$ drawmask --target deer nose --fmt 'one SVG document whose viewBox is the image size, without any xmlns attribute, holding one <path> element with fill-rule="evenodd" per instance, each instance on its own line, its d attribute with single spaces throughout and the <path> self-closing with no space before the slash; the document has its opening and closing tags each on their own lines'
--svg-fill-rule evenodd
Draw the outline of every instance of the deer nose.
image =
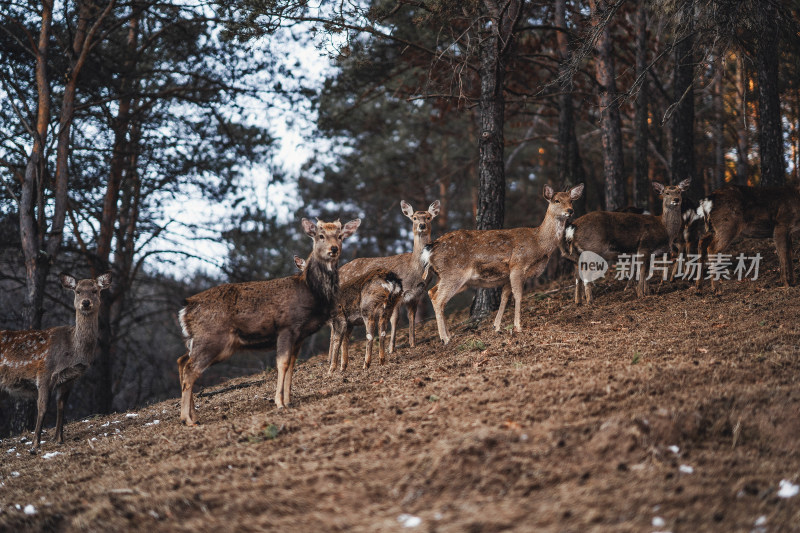
<svg viewBox="0 0 800 533">
<path fill-rule="evenodd" d="M 81 302 L 81 304 L 82 308 L 87 309 L 91 308 L 91 304 L 90 300 L 86 299 Z"/>
<path fill-rule="evenodd" d="M 330 251 L 334 254 L 338 253 L 339 249 L 337 246 L 331 246 Z"/>
<path fill-rule="evenodd" d="M 419 225 L 419 229 L 421 230 L 425 230 L 426 228 L 426 224 L 422 223 Z"/>
<path fill-rule="evenodd" d="M 574 214 L 574 210 L 572 208 L 568 208 L 566 211 L 566 212 L 568 216 L 572 216 Z"/>
</svg>

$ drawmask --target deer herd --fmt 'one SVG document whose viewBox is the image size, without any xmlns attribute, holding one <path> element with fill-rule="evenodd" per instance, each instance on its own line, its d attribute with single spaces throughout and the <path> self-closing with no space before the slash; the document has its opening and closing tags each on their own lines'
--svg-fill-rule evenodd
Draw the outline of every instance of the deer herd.
<svg viewBox="0 0 800 533">
<path fill-rule="evenodd" d="M 366 326 L 365 370 L 371 364 L 374 339 L 378 337 L 380 364 L 385 363 L 387 328 L 389 354 L 396 349 L 396 329 L 401 303 L 407 308 L 409 347 L 415 347 L 416 312 L 434 275 L 439 280 L 427 291 L 434 309 L 439 336 L 446 345 L 451 339 L 445 319 L 445 306 L 455 295 L 469 287 L 502 288 L 500 305 L 492 326 L 498 332 L 509 297 L 514 295 L 514 331 L 521 331 L 521 301 L 525 281 L 540 276 L 556 249 L 576 265 L 575 303 L 593 303 L 591 283 L 583 283 L 576 266 L 581 253 L 591 251 L 611 263 L 624 254 L 640 254 L 645 263 L 658 254 L 673 255 L 691 250 L 698 251 L 701 273 L 710 256 L 726 251 L 737 237 L 773 238 L 779 260 L 781 281 L 787 287 L 794 283 L 791 238 L 800 228 L 800 192 L 797 187 L 754 187 L 727 185 L 695 204 L 684 196 L 691 182 L 687 179 L 672 187 L 652 182 L 663 203 L 661 216 L 632 212 L 591 212 L 572 221 L 573 205 L 583 194 L 583 184 L 558 193 L 546 184 L 543 196 L 549 205 L 540 226 L 493 230 L 455 230 L 432 241 L 432 221 L 440 212 L 440 201 L 433 202 L 426 211 L 416 211 L 404 200 L 399 206 L 412 223 L 413 251 L 387 257 L 357 258 L 338 268 L 344 240 L 354 235 L 361 222 L 358 218 L 347 223 L 302 220 L 302 229 L 314 242 L 307 260 L 294 256 L 298 274 L 273 280 L 219 285 L 188 298 L 178 317 L 187 350 L 177 361 L 181 390 L 180 421 L 189 426 L 198 424 L 192 393 L 195 382 L 209 366 L 227 360 L 238 350 L 276 349 L 277 383 L 274 400 L 278 409 L 290 405 L 293 372 L 303 339 L 330 324 L 329 374 L 348 366 L 348 341 L 354 326 L 362 322 Z M 56 440 L 63 443 L 63 408 L 71 386 L 92 362 L 97 341 L 100 292 L 111 285 L 110 273 L 79 281 L 67 274 L 60 274 L 62 285 L 74 292 L 76 324 L 42 330 L 0 331 L 0 387 L 12 394 L 36 397 L 38 406 L 33 451 L 39 448 L 43 420 L 51 392 L 55 392 L 57 408 Z M 639 276 L 635 294 L 643 298 L 648 292 L 646 276 Z M 702 291 L 703 274 L 696 278 L 696 291 Z M 712 290 L 719 291 L 718 281 L 712 277 Z"/>
</svg>

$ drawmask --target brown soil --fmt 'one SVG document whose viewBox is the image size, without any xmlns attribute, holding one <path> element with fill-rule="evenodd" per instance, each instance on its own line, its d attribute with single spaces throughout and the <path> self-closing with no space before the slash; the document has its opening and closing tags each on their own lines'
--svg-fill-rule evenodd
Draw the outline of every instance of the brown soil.
<svg viewBox="0 0 800 533">
<path fill-rule="evenodd" d="M 697 295 L 685 282 L 657 286 L 658 294 L 640 301 L 619 282 L 598 286 L 594 308 L 575 307 L 568 280 L 558 292 L 529 294 L 523 305 L 523 334 L 494 334 L 487 322 L 469 330 L 461 313 L 449 316 L 456 337 L 448 347 L 440 345 L 433 320 L 424 325 L 417 348 L 409 349 L 401 335 L 398 352 L 384 365 L 361 371 L 359 355 L 345 376 L 328 377 L 322 355 L 298 366 L 292 408 L 278 412 L 272 403 L 275 375 L 244 377 L 207 390 L 197 399 L 202 427 L 180 427 L 177 399 L 125 413 L 69 423 L 64 447 L 47 442 L 38 456 L 30 455 L 18 436 L 0 442 L 0 530 L 235 531 L 265 530 L 320 531 L 783 531 L 799 528 L 800 496 L 781 498 L 777 492 L 782 479 L 797 484 L 800 477 L 800 388 L 800 288 L 780 289 L 774 252 L 768 242 L 746 242 L 736 250 L 760 250 L 764 258 L 759 281 L 724 282 L 721 295 Z M 35 507 L 35 514 L 24 514 L 27 504 Z"/>
</svg>

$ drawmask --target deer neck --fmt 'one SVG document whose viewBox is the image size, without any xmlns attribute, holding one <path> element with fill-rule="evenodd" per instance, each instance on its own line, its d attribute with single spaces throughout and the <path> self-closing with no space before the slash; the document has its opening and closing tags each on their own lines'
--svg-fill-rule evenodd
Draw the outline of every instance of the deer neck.
<svg viewBox="0 0 800 533">
<path fill-rule="evenodd" d="M 680 205 L 670 205 L 664 207 L 662 211 L 661 220 L 671 241 L 672 241 L 677 237 L 680 232 L 681 226 L 682 225 Z"/>
<path fill-rule="evenodd" d="M 337 263 L 324 263 L 318 260 L 313 254 L 307 264 L 306 268 L 303 273 L 302 277 L 313 296 L 317 307 L 323 310 L 325 314 L 330 314 L 332 308 L 339 288 L 339 280 Z"/>
<path fill-rule="evenodd" d="M 544 220 L 539 229 L 539 240 L 540 244 L 545 251 L 551 252 L 557 247 L 559 242 L 563 237 L 567 221 L 568 219 L 554 215 L 548 210 Z"/>
<path fill-rule="evenodd" d="M 97 311 L 87 315 L 76 309 L 76 323 L 72 335 L 72 342 L 75 349 L 75 357 L 82 359 L 88 364 L 94 359 L 95 351 L 99 334 L 98 314 Z"/>
<path fill-rule="evenodd" d="M 426 245 L 430 243 L 432 239 L 431 238 L 430 233 L 422 234 L 415 233 L 414 237 L 412 255 L 412 264 L 419 265 L 420 263 L 419 259 Z"/>
</svg>

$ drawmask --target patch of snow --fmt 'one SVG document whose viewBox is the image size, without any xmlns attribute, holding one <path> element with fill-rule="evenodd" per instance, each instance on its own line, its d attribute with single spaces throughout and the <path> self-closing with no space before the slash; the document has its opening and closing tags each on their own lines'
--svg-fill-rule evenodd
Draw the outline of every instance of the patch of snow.
<svg viewBox="0 0 800 533">
<path fill-rule="evenodd" d="M 13 447 L 9 449 L 8 448 L 7 453 L 12 453 L 16 451 L 16 447 Z"/>
<path fill-rule="evenodd" d="M 134 418 L 138 417 L 138 414 L 136 413 L 127 413 L 126 416 L 128 418 Z"/>
<path fill-rule="evenodd" d="M 107 422 L 103 424 L 99 427 L 108 427 L 110 424 L 110 422 Z"/>
<path fill-rule="evenodd" d="M 666 523 L 664 519 L 658 516 L 657 516 L 653 518 L 651 523 L 653 527 L 664 527 Z"/>
<path fill-rule="evenodd" d="M 94 437 L 90 440 L 93 441 L 97 441 L 97 439 L 98 438 Z"/>
<path fill-rule="evenodd" d="M 678 454 L 680 453 L 680 449 L 679 447 L 675 445 L 670 445 L 672 446 L 668 446 L 668 450 L 677 455 Z"/>
<path fill-rule="evenodd" d="M 800 491 L 800 486 L 796 485 L 792 483 L 788 480 L 781 480 L 779 490 L 777 494 L 779 498 L 790 498 L 796 496 Z"/>
<path fill-rule="evenodd" d="M 37 513 L 37 512 L 35 508 L 32 504 L 29 504 L 24 507 L 23 512 L 27 515 L 33 515 Z"/>
<path fill-rule="evenodd" d="M 143 424 L 145 425 L 143 426 L 151 426 L 158 425 L 160 422 L 160 420 L 156 419 L 151 422 Z"/>
<path fill-rule="evenodd" d="M 422 524 L 422 519 L 416 516 L 404 513 L 397 517 L 397 521 L 404 527 L 409 528 L 417 527 Z"/>
<path fill-rule="evenodd" d="M 50 452 L 43 455 L 42 456 L 43 459 L 50 459 L 54 457 L 62 454 L 62 452 L 54 451 L 55 452 Z"/>
<path fill-rule="evenodd" d="M 21 474 L 17 471 L 12 471 L 11 474 L 12 477 L 20 477 Z"/>
<path fill-rule="evenodd" d="M 766 524 L 767 523 L 767 519 L 766 515 L 760 515 L 756 520 L 754 524 L 756 526 L 762 526 Z"/>
<path fill-rule="evenodd" d="M 688 474 L 692 474 L 694 471 L 693 467 L 685 464 L 683 464 L 679 466 L 679 470 L 681 473 Z"/>
</svg>

